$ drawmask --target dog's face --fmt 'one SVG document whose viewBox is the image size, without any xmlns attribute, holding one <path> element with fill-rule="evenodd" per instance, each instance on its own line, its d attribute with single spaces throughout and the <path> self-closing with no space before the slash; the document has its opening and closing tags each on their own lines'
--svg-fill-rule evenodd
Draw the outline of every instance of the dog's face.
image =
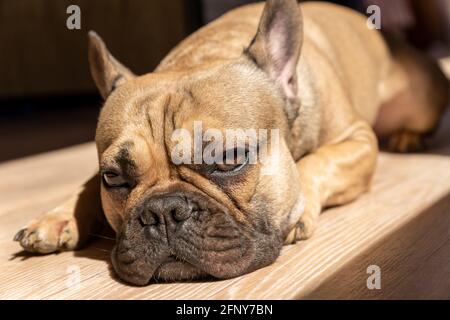
<svg viewBox="0 0 450 320">
<path fill-rule="evenodd" d="M 290 84 L 295 76 L 292 60 L 296 63 L 300 47 L 298 43 L 289 44 L 290 54 L 278 59 L 277 64 L 284 58 L 286 67 L 271 66 L 268 51 L 264 48 L 271 39 L 266 38 L 275 19 L 267 15 L 282 11 L 281 20 L 275 27 L 282 30 L 286 22 L 290 29 L 299 17 L 291 14 L 293 2 L 287 1 L 279 8 L 272 8 L 280 1 L 272 1 L 263 15 L 260 30 L 248 50 L 238 59 L 220 62 L 184 71 L 151 73 L 137 78 L 111 56 L 100 39 L 92 33 L 90 37 L 90 59 L 93 76 L 106 102 L 101 112 L 96 137 L 102 181 L 101 194 L 105 215 L 117 234 L 117 243 L 112 254 L 113 265 L 120 277 L 129 282 L 140 285 L 146 284 L 153 278 L 168 280 L 192 279 L 209 275 L 218 278 L 228 278 L 244 274 L 272 263 L 277 258 L 284 240 L 301 213 L 302 205 L 296 168 L 285 142 L 288 128 L 285 109 L 296 87 Z M 229 133 L 231 129 L 265 131 L 267 135 L 259 135 L 255 144 L 249 144 L 247 135 L 237 135 L 231 144 Z M 203 159 L 208 149 L 217 161 L 213 162 Z M 258 150 L 256 162 L 249 159 L 254 150 Z M 180 149 L 184 160 L 179 162 Z M 196 158 L 200 147 L 200 159 Z"/>
</svg>

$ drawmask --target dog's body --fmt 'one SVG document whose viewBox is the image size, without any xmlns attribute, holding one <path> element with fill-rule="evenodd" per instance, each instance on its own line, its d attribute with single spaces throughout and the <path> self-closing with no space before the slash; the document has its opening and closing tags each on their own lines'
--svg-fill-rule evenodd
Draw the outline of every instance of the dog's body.
<svg viewBox="0 0 450 320">
<path fill-rule="evenodd" d="M 103 211 L 118 235 L 118 243 L 113 255 L 114 266 L 122 278 L 133 283 L 146 284 L 152 276 L 175 280 L 210 275 L 220 278 L 236 276 L 271 263 L 278 256 L 281 245 L 310 237 L 317 219 L 324 206 L 346 204 L 368 189 L 375 168 L 378 149 L 376 136 L 390 139 L 390 147 L 399 152 L 421 147 L 422 136 L 435 128 L 448 99 L 448 83 L 436 65 L 405 45 L 385 40 L 379 32 L 368 28 L 364 17 L 348 9 L 325 3 L 301 4 L 302 16 L 295 1 L 269 0 L 263 12 L 263 4 L 251 5 L 234 10 L 187 38 L 164 59 L 153 74 L 136 77 L 111 56 L 100 39 L 91 33 L 90 59 L 93 76 L 106 102 L 101 114 L 96 139 L 104 182 L 100 190 L 99 176 L 95 177 L 70 201 L 32 223 L 15 237 L 27 250 L 45 253 L 78 247 L 99 224 L 94 222 L 103 215 L 98 194 L 102 196 Z M 177 128 L 191 129 L 195 120 L 201 120 L 205 128 L 278 128 L 282 137 L 279 157 L 269 156 L 268 164 L 253 166 L 228 176 L 212 173 L 203 168 L 174 166 L 168 158 L 173 146 L 170 135 Z M 104 184 L 119 185 L 118 181 L 128 183 L 129 190 L 113 191 Z M 268 177 L 260 174 L 267 166 L 278 174 Z M 128 173 L 119 176 L 108 171 L 112 166 Z M 188 213 L 188 217 L 173 219 L 167 216 L 168 211 L 177 216 Z M 205 218 L 195 217 L 201 211 Z"/>
</svg>

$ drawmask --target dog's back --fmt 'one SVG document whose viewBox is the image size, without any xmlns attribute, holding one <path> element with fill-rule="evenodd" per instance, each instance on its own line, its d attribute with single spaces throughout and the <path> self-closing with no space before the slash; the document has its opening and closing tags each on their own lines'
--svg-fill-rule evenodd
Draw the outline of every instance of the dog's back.
<svg viewBox="0 0 450 320">
<path fill-rule="evenodd" d="M 317 104 L 326 101 L 327 92 L 334 89 L 328 73 L 332 72 L 347 99 L 354 113 L 374 126 L 378 136 L 390 136 L 403 131 L 415 131 L 413 140 L 430 131 L 436 126 L 443 110 L 448 101 L 448 83 L 436 63 L 404 44 L 397 44 L 396 40 L 386 41 L 380 31 L 370 29 L 367 25 L 365 16 L 350 9 L 326 2 L 307 2 L 299 5 L 302 11 L 304 34 L 302 52 L 298 66 L 298 83 L 300 99 L 306 103 Z M 256 32 L 264 4 L 259 3 L 245 6 L 232 10 L 187 38 L 171 51 L 161 63 L 155 71 L 183 70 L 234 59 L 240 56 Z M 348 115 L 350 110 L 334 110 L 333 100 L 316 106 L 317 110 L 324 117 L 321 121 L 328 124 L 338 122 L 341 114 Z M 333 130 L 327 134 L 326 128 L 319 144 L 330 140 L 334 135 Z M 396 151 L 408 151 L 409 147 L 400 148 L 392 147 Z M 406 118 L 414 118 L 413 124 L 407 122 Z M 315 87 L 313 97 L 310 87 Z M 419 148 L 418 144 L 414 142 L 414 149 Z M 410 104 L 416 105 L 409 109 Z"/>
</svg>

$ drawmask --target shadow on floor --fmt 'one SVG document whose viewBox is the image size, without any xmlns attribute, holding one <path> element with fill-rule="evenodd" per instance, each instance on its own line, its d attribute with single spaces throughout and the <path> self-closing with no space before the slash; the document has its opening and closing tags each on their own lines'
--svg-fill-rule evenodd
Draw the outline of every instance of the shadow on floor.
<svg viewBox="0 0 450 320">
<path fill-rule="evenodd" d="M 447 194 L 431 206 L 423 211 L 419 216 L 370 247 L 366 249 L 364 253 L 348 263 L 322 282 L 320 286 L 306 296 L 298 297 L 302 299 L 343 299 L 347 300 L 356 299 L 450 299 L 450 271 L 448 264 L 450 253 L 450 194 Z M 380 270 L 381 288 L 377 290 L 368 290 L 367 283 L 368 279 L 372 273 L 367 272 L 368 266 L 378 266 Z"/>
</svg>

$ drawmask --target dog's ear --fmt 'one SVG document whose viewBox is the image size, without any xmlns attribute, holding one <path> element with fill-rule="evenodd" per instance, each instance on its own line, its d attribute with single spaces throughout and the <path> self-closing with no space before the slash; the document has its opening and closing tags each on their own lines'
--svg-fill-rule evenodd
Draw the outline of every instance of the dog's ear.
<svg viewBox="0 0 450 320">
<path fill-rule="evenodd" d="M 299 60 L 303 37 L 303 22 L 300 8 L 296 0 L 267 0 L 262 14 L 257 33 L 250 45 L 245 52 L 259 67 L 269 74 L 271 78 L 280 84 L 287 98 L 295 98 L 297 94 L 296 68 Z"/>
<path fill-rule="evenodd" d="M 135 77 L 135 76 L 129 69 L 125 67 L 112 56 L 106 47 L 103 41 L 93 30 L 88 33 L 89 42 L 88 55 L 91 74 L 102 96 L 105 100 L 113 90 L 127 81 Z"/>
</svg>

